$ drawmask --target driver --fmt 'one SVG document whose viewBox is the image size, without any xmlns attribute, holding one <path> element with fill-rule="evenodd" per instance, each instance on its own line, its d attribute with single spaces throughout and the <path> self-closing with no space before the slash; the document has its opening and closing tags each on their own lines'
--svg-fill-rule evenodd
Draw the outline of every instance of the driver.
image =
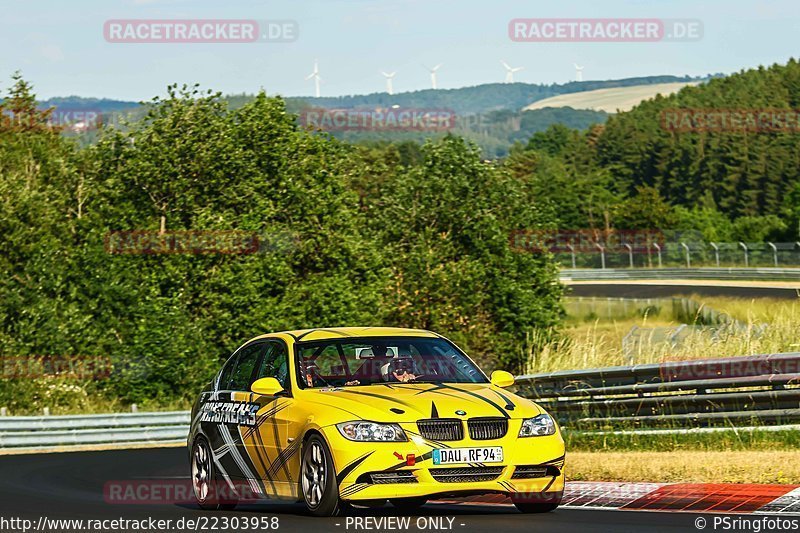
<svg viewBox="0 0 800 533">
<path fill-rule="evenodd" d="M 416 371 L 414 361 L 409 355 L 401 355 L 394 358 L 382 368 L 382 374 L 385 381 L 389 381 L 408 382 L 416 379 Z"/>
</svg>

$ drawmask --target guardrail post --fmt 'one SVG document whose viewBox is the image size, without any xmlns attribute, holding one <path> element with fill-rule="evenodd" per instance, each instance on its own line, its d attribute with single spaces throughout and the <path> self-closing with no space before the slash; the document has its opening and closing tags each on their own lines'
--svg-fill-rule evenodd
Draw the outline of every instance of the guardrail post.
<svg viewBox="0 0 800 533">
<path fill-rule="evenodd" d="M 605 247 L 604 247 L 598 243 L 595 243 L 595 246 L 600 250 L 601 256 L 601 267 L 602 269 L 606 269 L 605 253 Z"/>
<path fill-rule="evenodd" d="M 50 415 L 50 411 L 49 407 L 44 407 L 43 410 L 43 414 L 44 416 L 48 416 Z"/>
<path fill-rule="evenodd" d="M 739 242 L 739 245 L 743 248 L 744 252 L 744 255 L 745 267 L 749 267 L 748 249 L 747 245 L 743 242 Z"/>
<path fill-rule="evenodd" d="M 138 411 L 138 405 L 135 403 L 131 405 L 131 412 L 133 413 L 137 413 Z"/>
<path fill-rule="evenodd" d="M 715 255 L 715 262 L 717 267 L 720 267 L 719 248 L 714 242 L 709 242 L 710 246 L 714 249 Z"/>
<path fill-rule="evenodd" d="M 624 246 L 628 249 L 629 261 L 630 268 L 634 268 L 634 264 L 632 247 L 631 245 L 627 243 L 623 243 L 623 247 Z"/>
<path fill-rule="evenodd" d="M 778 267 L 778 252 L 777 248 L 774 243 L 770 242 L 766 242 L 771 248 L 773 250 L 774 264 L 775 267 Z"/>
<path fill-rule="evenodd" d="M 691 268 L 691 263 L 690 250 L 688 246 L 684 242 L 680 242 L 681 246 L 685 249 L 686 256 L 686 260 L 687 268 Z"/>
<path fill-rule="evenodd" d="M 662 261 L 661 248 L 659 244 L 657 243 L 652 243 L 654 247 L 655 247 L 657 251 L 658 263 L 659 268 L 663 267 L 662 266 Z"/>
<path fill-rule="evenodd" d="M 567 248 L 569 249 L 571 253 L 571 257 L 572 267 L 574 269 L 576 269 L 576 256 L 574 246 L 571 244 L 567 244 Z"/>
<path fill-rule="evenodd" d="M 5 407 L 0 407 L 0 416 L 4 416 L 3 417 L 7 416 L 7 408 Z"/>
</svg>

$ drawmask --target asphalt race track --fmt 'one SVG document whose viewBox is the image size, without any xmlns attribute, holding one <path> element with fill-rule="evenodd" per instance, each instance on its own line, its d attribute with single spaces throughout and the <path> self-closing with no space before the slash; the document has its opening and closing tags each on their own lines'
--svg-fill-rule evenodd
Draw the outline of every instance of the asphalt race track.
<svg viewBox="0 0 800 533">
<path fill-rule="evenodd" d="M 509 506 L 431 503 L 425 506 L 419 516 L 423 519 L 412 518 L 408 529 L 357 528 L 351 523 L 348 528 L 345 518 L 320 519 L 306 515 L 300 504 L 264 504 L 241 506 L 234 511 L 216 512 L 203 511 L 192 504 L 115 504 L 105 502 L 104 488 L 108 482 L 178 478 L 188 479 L 188 458 L 185 448 L 124 450 L 0 456 L 0 517 L 7 519 L 13 517 L 31 519 L 36 524 L 40 517 L 74 519 L 171 519 L 207 517 L 277 517 L 280 531 L 298 532 L 409 531 L 518 532 L 545 531 L 551 532 L 574 531 L 630 531 L 698 531 L 695 522 L 702 515 L 687 513 L 583 510 L 563 508 L 545 515 L 522 515 Z M 352 517 L 376 519 L 401 515 L 389 504 L 381 508 L 356 508 Z M 713 515 L 705 515 L 706 529 L 712 531 Z M 0 528 L 4 531 L 23 531 L 15 528 Z M 451 527 L 447 527 L 448 517 L 453 519 Z M 222 531 L 226 529 L 201 529 L 207 531 Z"/>
<path fill-rule="evenodd" d="M 568 284 L 569 291 L 568 295 L 572 296 L 630 298 L 649 298 L 683 296 L 695 294 L 702 296 L 718 296 L 744 298 L 763 298 L 798 299 L 798 289 L 794 288 L 725 285 L 675 284 L 641 283 L 606 283 L 599 281 L 590 283 L 576 283 Z"/>
</svg>

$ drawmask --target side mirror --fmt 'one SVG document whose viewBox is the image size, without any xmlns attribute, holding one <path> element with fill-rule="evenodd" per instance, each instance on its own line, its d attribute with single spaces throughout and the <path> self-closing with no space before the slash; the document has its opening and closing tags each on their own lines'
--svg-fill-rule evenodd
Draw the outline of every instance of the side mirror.
<svg viewBox="0 0 800 533">
<path fill-rule="evenodd" d="M 506 371 L 499 370 L 492 372 L 490 380 L 492 385 L 503 388 L 509 387 L 515 385 L 515 379 L 513 375 Z"/>
<path fill-rule="evenodd" d="M 279 381 L 273 377 L 265 377 L 255 381 L 250 388 L 252 392 L 260 395 L 269 396 L 275 396 L 284 390 Z"/>
</svg>

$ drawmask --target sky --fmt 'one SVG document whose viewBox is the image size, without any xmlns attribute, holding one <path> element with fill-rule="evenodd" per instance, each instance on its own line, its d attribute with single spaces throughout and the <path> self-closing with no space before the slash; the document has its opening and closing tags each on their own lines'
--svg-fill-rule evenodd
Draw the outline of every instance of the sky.
<svg viewBox="0 0 800 533">
<path fill-rule="evenodd" d="M 318 59 L 323 97 L 386 91 L 386 83 L 380 71 L 395 72 L 394 93 L 430 88 L 431 80 L 425 65 L 443 64 L 437 75 L 439 88 L 453 88 L 503 81 L 506 73 L 501 61 L 524 69 L 514 74 L 514 81 L 533 83 L 564 83 L 576 79 L 574 64 L 583 65 L 583 80 L 600 80 L 653 75 L 700 75 L 731 72 L 785 61 L 800 54 L 796 39 L 800 31 L 800 2 L 793 0 L 437 0 L 2 0 L 3 15 L 0 19 L 0 92 L 6 93 L 12 73 L 19 69 L 41 98 L 72 95 L 139 101 L 163 94 L 168 83 L 193 83 L 228 94 L 257 92 L 260 88 L 287 96 L 313 96 L 314 82 L 306 79 Z M 514 42 L 508 35 L 508 21 L 519 18 L 626 18 L 696 19 L 702 22 L 702 39 L 684 42 Z M 299 34 L 293 42 L 219 43 L 121 43 L 105 40 L 103 28 L 107 20 L 212 19 L 287 20 L 296 22 Z"/>
</svg>

